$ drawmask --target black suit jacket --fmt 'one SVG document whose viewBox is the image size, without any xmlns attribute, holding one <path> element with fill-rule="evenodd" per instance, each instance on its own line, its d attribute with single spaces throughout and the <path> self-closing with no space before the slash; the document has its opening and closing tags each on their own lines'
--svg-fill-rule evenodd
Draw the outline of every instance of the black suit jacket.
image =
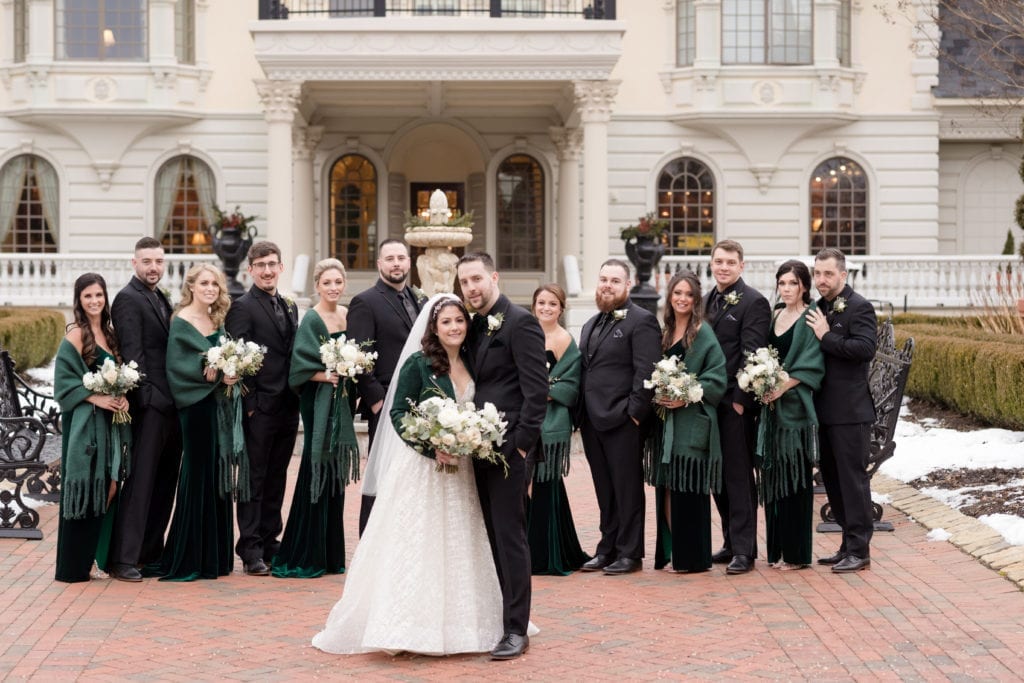
<svg viewBox="0 0 1024 683">
<path fill-rule="evenodd" d="M 297 398 L 288 385 L 291 353 L 298 321 L 296 304 L 286 300 L 288 328 L 283 334 L 276 324 L 270 295 L 255 286 L 232 303 L 225 321 L 225 329 L 232 338 L 240 338 L 260 344 L 267 348 L 263 365 L 256 375 L 243 380 L 247 388 L 243 400 L 246 412 L 259 408 L 261 412 L 268 413 L 297 406 Z"/>
<path fill-rule="evenodd" d="M 857 424 L 873 422 L 876 417 L 868 381 L 870 365 L 875 355 L 877 343 L 877 319 L 873 305 L 847 285 L 831 304 L 823 298 L 818 300 L 818 306 L 826 315 L 830 329 L 820 341 L 825 363 L 825 375 L 820 389 L 815 396 L 815 407 L 821 424 Z M 845 304 L 844 311 L 835 311 L 836 303 L 841 297 Z"/>
<path fill-rule="evenodd" d="M 467 343 L 471 369 L 474 374 L 476 386 L 474 402 L 480 408 L 486 402 L 492 402 L 499 411 L 503 411 L 508 424 L 505 442 L 501 449 L 509 458 L 516 448 L 529 453 L 539 440 L 541 427 L 547 410 L 548 378 L 544 334 L 537 320 L 523 308 L 513 304 L 501 294 L 487 315 L 494 316 L 501 314 L 504 318 L 499 329 L 489 332 L 472 325 Z"/>
<path fill-rule="evenodd" d="M 740 297 L 735 305 L 724 304 L 715 314 L 709 309 L 715 289 L 704 296 L 703 302 L 705 317 L 711 325 L 726 358 L 727 389 L 721 404 L 740 403 L 746 412 L 755 408 L 754 394 L 742 391 L 738 386 L 736 375 L 746 362 L 746 353 L 767 345 L 767 337 L 771 323 L 771 308 L 767 300 L 760 292 L 749 286 L 741 278 L 722 294 L 727 295 L 734 292 Z"/>
<path fill-rule="evenodd" d="M 384 399 L 396 368 L 397 362 L 412 325 L 393 288 L 379 279 L 374 286 L 353 297 L 347 316 L 347 336 L 359 342 L 370 342 L 368 349 L 378 352 L 378 356 L 371 374 L 360 378 L 357 384 L 361 403 L 361 412 L 367 419 L 370 415 L 372 405 Z M 417 298 L 408 287 L 407 293 L 420 309 L 425 299 Z"/>
<path fill-rule="evenodd" d="M 644 389 L 643 382 L 650 378 L 655 364 L 661 357 L 661 330 L 654 315 L 628 300 L 624 308 L 625 317 L 605 325 L 601 331 L 594 330 L 602 315 L 595 315 L 582 328 L 580 339 L 582 366 L 579 415 L 593 427 L 605 431 L 621 426 L 631 417 L 642 423 L 652 412 L 653 389 Z"/>
<path fill-rule="evenodd" d="M 168 383 L 165 369 L 168 337 L 170 305 L 163 293 L 158 289 L 153 293 L 137 277 L 133 276 L 129 282 L 116 296 L 111 308 L 111 316 L 124 362 L 135 360 L 144 376 L 140 386 L 128 395 L 132 408 L 141 409 L 154 408 L 162 412 L 174 411 L 174 403 Z M 168 305 L 163 311 L 154 298 L 154 294 Z"/>
</svg>

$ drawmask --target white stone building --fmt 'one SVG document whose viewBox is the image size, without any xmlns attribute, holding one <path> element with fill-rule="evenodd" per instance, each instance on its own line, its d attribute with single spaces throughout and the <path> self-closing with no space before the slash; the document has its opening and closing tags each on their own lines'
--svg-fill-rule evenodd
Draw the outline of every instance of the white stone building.
<svg viewBox="0 0 1024 683">
<path fill-rule="evenodd" d="M 578 256 L 584 292 L 593 285 L 600 262 L 624 251 L 617 231 L 651 210 L 671 221 L 667 263 L 700 267 L 715 239 L 738 238 L 767 274 L 775 260 L 835 245 L 888 273 L 914 263 L 927 272 L 999 253 L 1013 221 L 1011 207 L 1024 188 L 1016 172 L 1022 153 L 1013 112 L 992 119 L 954 89 L 941 89 L 928 0 L 913 0 L 919 23 L 886 20 L 868 0 L 394 0 L 0 0 L 0 303 L 24 301 L 10 291 L 33 276 L 36 287 L 71 292 L 58 274 L 104 258 L 120 264 L 139 235 L 152 234 L 185 259 L 208 250 L 213 205 L 258 216 L 259 234 L 281 244 L 288 264 L 298 255 L 340 257 L 350 269 L 350 295 L 374 280 L 375 243 L 402 234 L 403 213 L 423 208 L 429 190 L 439 187 L 477 219 L 473 246 L 495 253 L 507 292 L 522 300 L 541 282 L 564 278 L 562 256 Z"/>
</svg>

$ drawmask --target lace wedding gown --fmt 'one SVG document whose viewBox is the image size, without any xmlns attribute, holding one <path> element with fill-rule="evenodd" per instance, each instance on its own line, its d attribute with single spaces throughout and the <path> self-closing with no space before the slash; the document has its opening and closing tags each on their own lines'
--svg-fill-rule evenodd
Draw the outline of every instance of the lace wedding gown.
<svg viewBox="0 0 1024 683">
<path fill-rule="evenodd" d="M 435 472 L 436 462 L 403 445 L 379 484 L 376 502 L 346 577 L 342 597 L 331 611 L 324 629 L 313 638 L 312 645 L 329 653 L 348 654 L 375 651 L 406 651 L 434 655 L 490 651 L 502 637 L 502 598 L 478 498 L 472 463 L 464 460 L 456 473 Z M 474 386 L 471 381 L 459 402 L 473 399 Z"/>
</svg>

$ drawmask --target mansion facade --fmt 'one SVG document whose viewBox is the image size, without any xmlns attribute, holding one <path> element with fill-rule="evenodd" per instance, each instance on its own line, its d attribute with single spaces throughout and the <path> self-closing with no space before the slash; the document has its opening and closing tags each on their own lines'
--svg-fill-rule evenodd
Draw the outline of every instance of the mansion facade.
<svg viewBox="0 0 1024 683">
<path fill-rule="evenodd" d="M 127 255 L 139 235 L 155 235 L 171 254 L 209 254 L 215 209 L 255 215 L 259 235 L 281 244 L 286 264 L 336 255 L 350 269 L 350 296 L 375 279 L 376 244 L 385 237 L 402 237 L 406 215 L 426 209 L 433 189 L 443 188 L 452 207 L 475 215 L 473 247 L 494 253 L 505 291 L 522 300 L 540 283 L 566 278 L 564 256 L 577 257 L 583 289 L 592 288 L 601 261 L 625 253 L 618 231 L 651 211 L 668 222 L 666 254 L 682 263 L 704 265 L 716 239 L 737 238 L 750 255 L 788 257 L 835 245 L 855 257 L 999 254 L 1013 222 L 1013 205 L 1024 189 L 1020 178 L 1019 109 L 981 109 L 976 94 L 947 79 L 935 47 L 941 40 L 930 0 L 911 0 L 911 17 L 884 17 L 869 0 L 96 0 L 0 0 L 0 257 L 9 254 Z"/>
</svg>

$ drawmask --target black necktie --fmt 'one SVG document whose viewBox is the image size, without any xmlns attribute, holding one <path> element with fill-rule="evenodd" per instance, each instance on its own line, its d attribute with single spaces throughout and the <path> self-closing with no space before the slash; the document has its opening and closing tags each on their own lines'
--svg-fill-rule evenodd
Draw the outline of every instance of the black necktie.
<svg viewBox="0 0 1024 683">
<path fill-rule="evenodd" d="M 287 333 L 288 327 L 288 323 L 284 306 L 280 300 L 280 296 L 271 296 L 271 300 L 277 325 L 282 333 Z"/>
<path fill-rule="evenodd" d="M 409 319 L 410 323 L 415 323 L 415 321 L 418 316 L 418 312 L 408 292 L 405 289 L 398 291 L 398 297 L 402 304 Z"/>
<path fill-rule="evenodd" d="M 724 298 L 723 294 L 716 289 L 712 291 L 711 300 L 710 311 L 712 315 L 717 315 L 721 311 Z"/>
<path fill-rule="evenodd" d="M 604 334 L 609 323 L 612 319 L 612 315 L 611 311 L 606 313 L 602 313 L 597 325 L 597 333 L 599 337 Z"/>
<path fill-rule="evenodd" d="M 471 330 L 478 336 L 484 334 L 487 328 L 487 318 L 483 315 L 478 313 L 473 316 L 471 323 Z"/>
<path fill-rule="evenodd" d="M 169 303 L 163 295 L 156 290 L 150 290 L 151 295 L 154 299 L 158 309 L 165 319 L 169 319 L 171 314 Z"/>
</svg>

